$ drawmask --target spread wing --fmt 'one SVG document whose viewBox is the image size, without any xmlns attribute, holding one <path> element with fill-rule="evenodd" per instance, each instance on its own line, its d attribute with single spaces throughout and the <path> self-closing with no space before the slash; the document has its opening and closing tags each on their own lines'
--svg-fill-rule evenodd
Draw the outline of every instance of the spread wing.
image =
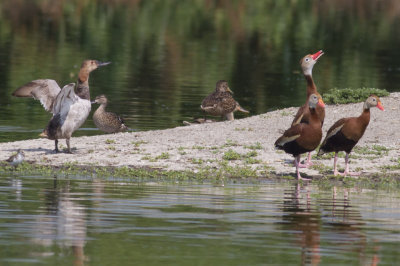
<svg viewBox="0 0 400 266">
<path fill-rule="evenodd" d="M 55 100 L 60 92 L 61 90 L 59 86 L 56 81 L 49 79 L 41 79 L 39 80 L 35 80 L 28 83 L 15 90 L 12 95 L 16 97 L 31 97 L 35 99 L 40 101 L 46 111 L 52 112 L 54 114 L 53 110 L 54 108 Z"/>
<path fill-rule="evenodd" d="M 52 113 L 55 114 L 60 114 L 61 118 L 65 118 L 69 111 L 71 105 L 80 99 L 78 97 L 75 93 L 74 91 L 75 85 L 75 83 L 69 83 L 62 88 L 60 92 L 55 99 L 54 102 Z"/>
</svg>

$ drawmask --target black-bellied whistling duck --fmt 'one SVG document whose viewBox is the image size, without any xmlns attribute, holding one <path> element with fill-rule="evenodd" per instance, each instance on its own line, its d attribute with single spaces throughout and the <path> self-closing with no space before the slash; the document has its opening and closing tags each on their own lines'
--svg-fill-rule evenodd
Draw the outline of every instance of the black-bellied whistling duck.
<svg viewBox="0 0 400 266">
<path fill-rule="evenodd" d="M 327 134 L 319 150 L 318 155 L 330 152 L 335 152 L 334 163 L 334 175 L 359 175 L 359 173 L 353 172 L 349 172 L 349 155 L 353 148 L 363 135 L 370 121 L 370 107 L 378 107 L 383 112 L 384 108 L 378 96 L 372 95 L 364 102 L 363 110 L 360 116 L 356 117 L 343 118 L 335 122 L 332 127 L 328 130 Z M 345 162 L 345 170 L 343 174 L 337 171 L 337 155 L 339 151 L 346 151 Z"/>
<path fill-rule="evenodd" d="M 215 92 L 209 95 L 202 101 L 201 108 L 204 112 L 210 115 L 215 116 L 221 116 L 225 118 L 230 121 L 234 120 L 233 112 L 238 111 L 248 113 L 248 111 L 241 107 L 238 102 L 235 101 L 232 95 L 233 93 L 230 89 L 227 82 L 225 80 L 221 80 L 216 83 L 216 87 Z"/>
<path fill-rule="evenodd" d="M 316 112 L 316 107 L 320 105 L 323 109 L 325 106 L 321 97 L 319 94 L 311 94 L 309 97 L 308 103 L 310 111 L 310 117 L 308 123 L 300 123 L 293 125 L 287 130 L 284 133 L 275 143 L 275 148 L 284 150 L 287 153 L 292 154 L 295 158 L 295 163 L 296 169 L 297 179 L 302 179 L 299 172 L 300 162 L 300 155 L 303 153 L 313 151 L 319 144 L 321 140 L 322 136 L 321 122 Z"/>
<path fill-rule="evenodd" d="M 91 108 L 89 85 L 88 81 L 90 72 L 102 66 L 108 65 L 111 62 L 102 62 L 95 60 L 84 60 L 81 66 L 78 77 L 77 84 L 73 83 L 66 85 L 61 89 L 55 80 L 47 79 L 34 80 L 22 86 L 13 92 L 12 95 L 18 97 L 31 97 L 40 101 L 46 111 L 52 112 L 53 116 L 46 128 L 39 136 L 55 140 L 55 152 L 58 152 L 58 139 L 66 139 L 66 143 L 68 148 L 68 153 L 71 153 L 70 140 L 72 133 L 80 127 L 84 123 L 90 112 Z"/>
<path fill-rule="evenodd" d="M 307 90 L 306 101 L 304 105 L 299 108 L 292 122 L 292 126 L 299 123 L 308 123 L 310 118 L 310 113 L 308 105 L 309 96 L 314 93 L 317 93 L 317 88 L 313 80 L 312 75 L 312 71 L 313 67 L 320 57 L 325 53 L 321 50 L 313 54 L 309 54 L 305 56 L 300 60 L 300 64 L 305 78 L 307 82 Z M 321 128 L 324 122 L 325 114 L 325 109 L 320 106 L 316 106 L 316 111 L 321 122 Z M 311 165 L 311 151 L 308 155 L 306 164 L 299 166 L 302 167 L 307 167 Z"/>
<path fill-rule="evenodd" d="M 113 133 L 122 132 L 128 130 L 128 128 L 125 124 L 124 120 L 121 117 L 114 113 L 105 111 L 108 101 L 107 97 L 104 95 L 100 95 L 95 98 L 95 100 L 91 104 L 95 103 L 100 104 L 100 107 L 94 112 L 93 116 L 93 120 L 98 129 L 99 129 L 107 133 Z"/>
</svg>

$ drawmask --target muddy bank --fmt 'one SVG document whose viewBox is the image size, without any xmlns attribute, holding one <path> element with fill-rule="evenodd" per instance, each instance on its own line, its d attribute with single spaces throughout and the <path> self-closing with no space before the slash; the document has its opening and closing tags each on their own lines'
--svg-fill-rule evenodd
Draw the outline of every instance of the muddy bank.
<svg viewBox="0 0 400 266">
<path fill-rule="evenodd" d="M 163 130 L 140 132 L 134 132 L 83 137 L 72 137 L 71 142 L 74 154 L 61 153 L 53 154 L 54 141 L 43 139 L 34 139 L 4 143 L 0 143 L 0 159 L 5 160 L 19 148 L 24 149 L 27 160 L 39 165 L 60 166 L 67 164 L 111 166 L 116 167 L 122 166 L 196 172 L 206 169 L 217 171 L 222 168 L 231 171 L 244 171 L 261 176 L 276 176 L 293 175 L 294 169 L 292 164 L 293 158 L 284 152 L 275 150 L 273 143 L 290 124 L 298 107 L 292 107 L 246 118 L 229 122 L 222 122 L 185 126 Z M 364 136 L 354 150 L 351 157 L 350 169 L 360 171 L 365 175 L 377 173 L 400 173 L 399 153 L 400 143 L 400 111 L 399 107 L 400 93 L 393 93 L 381 99 L 386 111 L 382 112 L 375 107 L 371 112 L 371 120 Z M 358 116 L 361 112 L 363 103 L 342 105 L 327 105 L 326 110 L 326 117 L 323 129 L 324 134 L 335 121 L 344 116 Z M 333 166 L 332 156 L 326 155 L 321 158 L 313 160 L 315 164 L 311 169 L 301 169 L 302 174 L 311 176 L 331 174 Z M 60 140 L 60 149 L 65 148 L 65 140 Z M 339 167 L 344 168 L 344 159 L 340 158 Z"/>
</svg>

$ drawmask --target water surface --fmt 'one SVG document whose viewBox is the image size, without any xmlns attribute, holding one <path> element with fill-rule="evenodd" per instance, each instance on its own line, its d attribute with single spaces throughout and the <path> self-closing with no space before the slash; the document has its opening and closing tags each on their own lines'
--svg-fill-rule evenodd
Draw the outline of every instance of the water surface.
<svg viewBox="0 0 400 266">
<path fill-rule="evenodd" d="M 332 189 L 324 190 L 311 185 L 301 185 L 286 183 L 264 182 L 260 184 L 167 184 L 160 182 L 139 182 L 119 180 L 115 178 L 105 179 L 60 179 L 37 177 L 2 176 L 0 180 L 0 265 L 38 264 L 45 265 L 121 265 L 135 264 L 144 265 L 154 264 L 181 265 L 258 265 L 272 264 L 287 265 L 313 264 L 330 265 L 390 265 L 399 260 L 398 245 L 400 238 L 400 194 L 381 191 L 337 188 L 336 192 Z"/>
<path fill-rule="evenodd" d="M 31 80 L 42 78 L 53 78 L 61 85 L 76 81 L 81 62 L 87 58 L 113 62 L 91 74 L 91 97 L 105 93 L 110 100 L 109 109 L 123 116 L 133 130 L 144 130 L 166 128 L 182 125 L 182 121 L 202 115 L 199 106 L 203 98 L 214 90 L 216 81 L 223 79 L 228 81 L 236 99 L 253 115 L 283 107 L 301 105 L 305 100 L 305 82 L 300 72 L 299 59 L 305 55 L 322 49 L 326 52 L 314 68 L 314 77 L 319 90 L 323 92 L 335 87 L 344 88 L 375 87 L 397 92 L 400 81 L 400 53 L 398 47 L 400 32 L 400 2 L 396 0 L 379 1 L 371 0 L 361 1 L 337 0 L 333 1 L 307 0 L 222 1 L 196 0 L 187 1 L 175 0 L 130 1 L 112 0 L 65 1 L 40 0 L 5 0 L 0 2 L 0 141 L 36 138 L 51 117 L 38 102 L 28 99 L 16 99 L 11 96 L 12 91 Z M 90 115 L 87 121 L 75 135 L 102 134 L 95 127 Z"/>
</svg>

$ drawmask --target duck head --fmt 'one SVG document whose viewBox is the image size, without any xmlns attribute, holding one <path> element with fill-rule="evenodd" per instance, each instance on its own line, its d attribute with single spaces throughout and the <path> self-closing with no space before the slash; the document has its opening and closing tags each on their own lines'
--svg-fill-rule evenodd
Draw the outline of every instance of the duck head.
<svg viewBox="0 0 400 266">
<path fill-rule="evenodd" d="M 107 104 L 108 101 L 105 95 L 98 95 L 100 96 L 96 96 L 95 100 L 90 103 L 95 104 L 93 103 L 101 104 Z"/>
<path fill-rule="evenodd" d="M 90 72 L 94 71 L 95 70 L 100 67 L 105 66 L 111 63 L 112 62 L 103 62 L 96 60 L 84 60 L 82 64 L 79 73 L 79 81 L 81 82 L 85 82 L 88 80 Z"/>
<path fill-rule="evenodd" d="M 228 85 L 228 82 L 224 80 L 221 80 L 216 83 L 216 92 L 230 92 L 232 95 L 233 93 L 230 89 Z"/>
<path fill-rule="evenodd" d="M 364 109 L 370 109 L 372 107 L 376 107 L 381 110 L 384 111 L 384 108 L 378 96 L 371 94 L 367 99 L 364 104 Z"/>
<path fill-rule="evenodd" d="M 314 93 L 310 95 L 309 100 L 309 107 L 315 109 L 317 105 L 318 105 L 323 108 L 325 107 L 325 105 L 320 94 L 318 93 Z"/>
<path fill-rule="evenodd" d="M 300 64 L 304 75 L 312 75 L 312 71 L 313 67 L 318 60 L 318 59 L 325 53 L 321 50 L 313 54 L 309 54 L 305 56 L 300 60 Z"/>
</svg>

